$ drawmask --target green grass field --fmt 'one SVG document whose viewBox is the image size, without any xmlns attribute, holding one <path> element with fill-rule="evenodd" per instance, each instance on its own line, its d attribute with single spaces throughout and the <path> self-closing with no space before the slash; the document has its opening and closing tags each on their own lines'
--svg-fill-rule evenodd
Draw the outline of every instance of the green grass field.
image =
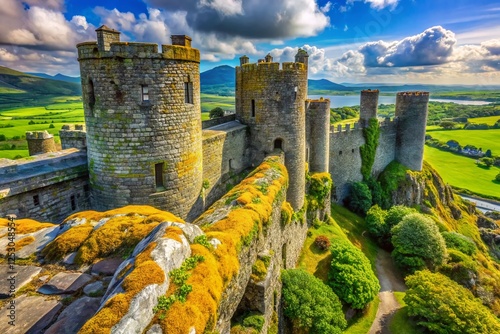
<svg viewBox="0 0 500 334">
<path fill-rule="evenodd" d="M 216 107 L 219 107 L 225 110 L 235 110 L 235 98 L 232 96 L 222 96 L 209 94 L 205 94 L 201 93 L 201 106 L 202 112 L 208 112 Z"/>
<path fill-rule="evenodd" d="M 500 116 L 496 115 L 498 116 L 480 117 L 474 118 L 470 118 L 467 120 L 471 123 L 478 123 L 478 124 L 482 123 L 490 125 L 494 125 L 496 122 L 500 120 Z"/>
<path fill-rule="evenodd" d="M 395 313 L 389 324 L 389 329 L 391 333 L 417 334 L 421 333 L 425 333 L 424 328 L 418 327 L 414 320 L 409 318 L 408 313 L 408 309 L 403 299 L 406 293 L 404 292 L 394 292 L 395 297 L 398 302 L 402 307 Z"/>
<path fill-rule="evenodd" d="M 459 142 L 461 146 L 472 145 L 482 149 L 484 153 L 487 149 L 491 149 L 493 155 L 500 155 L 500 129 L 490 129 L 488 130 L 442 130 L 428 131 L 427 134 L 438 140 L 445 142 L 453 139 Z"/>
<path fill-rule="evenodd" d="M 475 159 L 470 158 L 439 150 L 436 148 L 425 146 L 424 155 L 424 159 L 430 163 L 438 172 L 446 183 L 459 188 L 468 189 L 474 193 L 496 197 L 500 197 L 500 184 L 495 182 L 495 176 L 500 172 L 500 168 L 493 166 L 488 168 L 476 164 Z M 471 133 L 476 131 L 467 131 Z"/>
</svg>

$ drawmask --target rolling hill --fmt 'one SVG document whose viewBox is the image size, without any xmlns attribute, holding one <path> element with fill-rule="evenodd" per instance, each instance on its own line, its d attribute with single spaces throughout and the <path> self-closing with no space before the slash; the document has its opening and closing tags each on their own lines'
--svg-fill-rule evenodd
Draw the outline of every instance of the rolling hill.
<svg viewBox="0 0 500 334">
<path fill-rule="evenodd" d="M 75 83 L 80 84 L 80 77 L 73 77 L 64 75 L 59 73 L 53 76 L 48 74 L 42 73 L 29 73 L 27 72 L 26 74 L 43 78 L 48 79 L 57 80 L 62 81 Z"/>
</svg>

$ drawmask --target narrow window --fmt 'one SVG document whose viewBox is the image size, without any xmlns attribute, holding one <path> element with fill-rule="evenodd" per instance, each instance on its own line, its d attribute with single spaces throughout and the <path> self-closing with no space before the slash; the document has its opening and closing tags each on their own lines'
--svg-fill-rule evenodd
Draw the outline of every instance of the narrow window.
<svg viewBox="0 0 500 334">
<path fill-rule="evenodd" d="M 309 147 L 306 147 L 306 162 L 310 161 L 309 160 Z"/>
<path fill-rule="evenodd" d="M 255 100 L 251 100 L 251 117 L 255 117 Z"/>
<path fill-rule="evenodd" d="M 184 83 L 185 85 L 185 103 L 193 104 L 193 86 L 192 82 L 189 81 Z"/>
<path fill-rule="evenodd" d="M 83 186 L 83 189 L 86 194 L 90 192 L 90 189 L 89 184 L 88 186 L 87 184 Z"/>
<path fill-rule="evenodd" d="M 145 102 L 149 101 L 149 89 L 148 85 L 143 85 L 141 86 L 142 92 L 142 101 Z"/>
<path fill-rule="evenodd" d="M 283 149 L 283 143 L 282 139 L 276 139 L 274 142 L 274 149 Z"/>
<path fill-rule="evenodd" d="M 40 204 L 40 202 L 39 195 L 35 195 L 34 194 L 33 199 L 34 206 L 39 206 Z"/>
<path fill-rule="evenodd" d="M 70 196 L 71 208 L 72 211 L 76 210 L 76 202 L 75 197 L 76 196 L 72 195 Z"/>
<path fill-rule="evenodd" d="M 339 155 L 342 155 L 342 151 L 339 151 Z"/>
<path fill-rule="evenodd" d="M 157 190 L 160 190 L 164 188 L 163 173 L 163 168 L 164 164 L 162 163 L 159 163 L 155 164 L 155 181 Z"/>
<path fill-rule="evenodd" d="M 230 170 L 234 169 L 233 162 L 233 160 L 231 159 L 229 159 L 229 168 Z"/>
<path fill-rule="evenodd" d="M 94 106 L 96 101 L 95 96 L 94 85 L 92 79 L 89 78 L 88 83 L 88 92 L 87 90 L 88 96 L 88 100 L 90 108 L 93 111 Z"/>
<path fill-rule="evenodd" d="M 355 151 L 355 149 L 352 149 L 352 153 L 356 152 Z"/>
</svg>

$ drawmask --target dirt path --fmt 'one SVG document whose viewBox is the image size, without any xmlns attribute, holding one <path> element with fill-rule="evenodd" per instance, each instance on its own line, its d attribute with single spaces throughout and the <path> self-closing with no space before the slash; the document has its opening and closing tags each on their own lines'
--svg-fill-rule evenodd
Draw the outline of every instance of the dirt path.
<svg viewBox="0 0 500 334">
<path fill-rule="evenodd" d="M 395 266 L 389 253 L 384 250 L 380 249 L 377 255 L 376 264 L 377 276 L 381 285 L 381 289 L 379 294 L 380 302 L 376 316 L 368 334 L 391 334 L 388 328 L 391 319 L 394 314 L 400 307 L 392 291 L 407 291 L 403 279 L 398 270 Z"/>
</svg>

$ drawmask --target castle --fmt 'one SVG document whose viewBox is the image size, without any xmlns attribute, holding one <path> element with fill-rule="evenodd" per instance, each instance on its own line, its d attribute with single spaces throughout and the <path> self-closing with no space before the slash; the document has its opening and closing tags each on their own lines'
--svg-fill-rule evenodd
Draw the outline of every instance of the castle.
<svg viewBox="0 0 500 334">
<path fill-rule="evenodd" d="M 17 161 L 0 160 L 0 217 L 12 212 L 18 216 L 58 222 L 74 212 L 86 209 L 104 210 L 131 204 L 147 204 L 176 214 L 191 222 L 242 178 L 243 172 L 261 163 L 266 156 L 276 150 L 284 152 L 285 165 L 291 178 L 286 198 L 295 210 L 301 209 L 304 203 L 306 163 L 311 172 L 330 172 L 335 186 L 332 195 L 334 201 L 340 202 L 348 195 L 349 183 L 362 180 L 360 146 L 364 144 L 363 130 L 369 120 L 377 117 L 378 91 L 367 90 L 361 93 L 360 121 L 352 127 L 330 127 L 330 100 L 307 100 L 308 54 L 300 48 L 293 62 L 279 64 L 269 55 L 255 63 L 250 63 L 247 56 L 240 57 L 240 66 L 236 67 L 236 114 L 207 122 L 201 122 L 199 51 L 191 47 L 191 38 L 183 35 L 172 35 L 172 45 L 162 45 L 160 53 L 157 44 L 121 42 L 119 31 L 103 26 L 97 29 L 97 41 L 81 43 L 77 46 L 80 65 L 86 128 L 65 126 L 60 134 L 63 151 L 54 152 L 53 136 L 42 133 L 27 134 L 27 138 L 33 159 Z M 379 141 L 372 173 L 376 176 L 394 159 L 413 170 L 421 170 L 429 93 L 405 92 L 397 95 L 395 118 L 382 121 Z"/>
</svg>

